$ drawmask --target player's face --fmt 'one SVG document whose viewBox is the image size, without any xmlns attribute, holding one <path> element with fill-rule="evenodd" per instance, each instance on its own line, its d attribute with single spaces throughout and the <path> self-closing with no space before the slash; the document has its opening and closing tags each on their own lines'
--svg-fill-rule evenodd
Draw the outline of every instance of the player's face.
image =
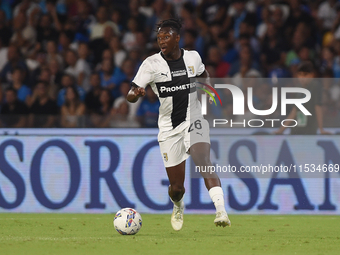
<svg viewBox="0 0 340 255">
<path fill-rule="evenodd" d="M 172 28 L 168 27 L 165 27 L 160 29 L 157 35 L 157 42 L 163 54 L 167 56 L 172 54 L 178 45 L 179 40 L 179 36 Z"/>
</svg>

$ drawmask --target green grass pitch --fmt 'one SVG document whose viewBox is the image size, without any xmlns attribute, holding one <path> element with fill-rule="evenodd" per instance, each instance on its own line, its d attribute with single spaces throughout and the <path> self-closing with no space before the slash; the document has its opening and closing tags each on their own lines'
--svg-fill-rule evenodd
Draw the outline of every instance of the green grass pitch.
<svg viewBox="0 0 340 255">
<path fill-rule="evenodd" d="M 0 255 L 30 254 L 61 254 L 65 255 L 72 254 L 157 254 L 202 254 L 206 255 L 213 254 L 305 254 L 309 255 L 316 254 L 340 254 L 340 216 L 273 215 L 230 215 L 233 227 L 219 228 L 215 227 L 213 223 L 214 215 L 185 215 L 183 229 L 178 232 L 173 231 L 170 224 L 170 215 L 160 215 L 142 214 L 143 225 L 139 233 L 134 236 L 123 236 L 118 234 L 114 228 L 112 222 L 114 215 L 110 214 L 17 214 L 1 213 L 0 218 Z"/>
</svg>

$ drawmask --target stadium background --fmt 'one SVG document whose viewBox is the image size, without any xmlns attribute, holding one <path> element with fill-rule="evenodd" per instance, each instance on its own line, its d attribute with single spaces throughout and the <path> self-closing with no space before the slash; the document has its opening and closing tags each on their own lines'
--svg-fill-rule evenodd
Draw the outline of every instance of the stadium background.
<svg viewBox="0 0 340 255">
<path fill-rule="evenodd" d="M 166 193 L 168 184 L 156 141 L 158 109 L 158 102 L 150 89 L 144 101 L 132 106 L 123 100 L 132 78 L 144 58 L 158 51 L 153 30 L 159 20 L 178 16 L 184 21 L 180 47 L 198 50 L 212 78 L 232 77 L 236 84 L 242 77 L 295 78 L 297 65 L 304 60 L 312 60 L 318 68 L 318 76 L 324 78 L 340 78 L 340 5 L 338 1 L 222 1 L 217 0 L 197 1 L 94 1 L 32 1 L 19 1 L 1 1 L 0 22 L 0 91 L 2 135 L 0 139 L 0 212 L 83 212 L 104 213 L 117 211 L 120 207 L 133 206 L 142 213 L 169 213 L 171 209 Z M 227 199 L 227 210 L 231 213 L 339 214 L 340 198 L 338 190 L 340 185 L 339 174 L 317 179 L 254 179 L 246 183 L 237 177 L 221 180 Z M 339 163 L 339 140 L 337 136 L 276 137 L 248 136 L 253 130 L 230 129 L 224 137 L 212 135 L 212 139 L 225 154 L 234 155 L 230 160 L 249 159 L 252 152 L 244 148 L 239 151 L 229 149 L 231 145 L 248 141 L 255 145 L 258 159 L 269 153 L 273 158 L 260 161 L 266 164 L 281 160 L 298 164 L 311 158 L 320 164 Z M 213 207 L 201 179 L 191 179 L 189 170 L 186 179 L 187 192 L 185 200 L 190 213 L 214 213 Z M 338 134 L 340 89 L 337 82 L 323 86 L 323 102 L 324 126 Z M 213 113 L 217 118 L 230 118 L 232 101 Z M 267 99 L 258 95 L 256 108 L 266 107 Z M 261 87 L 255 95 L 266 94 L 268 87 Z M 280 150 L 285 141 L 288 145 L 290 152 Z M 269 128 L 260 132 L 273 133 Z M 113 173 L 109 177 L 99 172 Z M 110 184 L 100 177 L 107 177 Z"/>
</svg>

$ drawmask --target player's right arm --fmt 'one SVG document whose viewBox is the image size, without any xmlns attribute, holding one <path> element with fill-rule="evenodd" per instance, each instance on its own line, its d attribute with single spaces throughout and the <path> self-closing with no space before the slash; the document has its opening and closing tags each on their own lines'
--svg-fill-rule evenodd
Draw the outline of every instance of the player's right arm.
<svg viewBox="0 0 340 255">
<path fill-rule="evenodd" d="M 134 103 L 139 99 L 137 98 L 144 96 L 145 94 L 145 89 L 141 87 L 137 87 L 133 86 L 132 87 L 128 93 L 126 98 L 128 102 Z"/>
<path fill-rule="evenodd" d="M 139 69 L 135 77 L 132 82 L 132 86 L 126 97 L 127 101 L 133 103 L 137 101 L 139 97 L 141 97 L 145 95 L 145 88 L 148 84 L 152 83 L 154 79 L 152 78 L 154 77 L 153 72 L 154 74 L 153 69 L 151 65 L 148 60 L 148 59 L 144 60 Z"/>
</svg>

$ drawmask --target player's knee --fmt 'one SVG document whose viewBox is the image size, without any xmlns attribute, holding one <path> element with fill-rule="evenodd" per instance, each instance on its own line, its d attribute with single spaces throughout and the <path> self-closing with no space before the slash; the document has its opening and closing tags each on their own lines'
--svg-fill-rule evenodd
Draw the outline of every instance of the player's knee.
<svg viewBox="0 0 340 255">
<path fill-rule="evenodd" d="M 172 199 L 175 201 L 179 201 L 182 197 L 185 192 L 185 189 L 183 185 L 171 185 L 171 194 L 170 194 Z"/>
<path fill-rule="evenodd" d="M 171 189 L 172 193 L 177 193 L 181 194 L 185 192 L 185 189 L 183 185 L 171 185 Z"/>
</svg>

